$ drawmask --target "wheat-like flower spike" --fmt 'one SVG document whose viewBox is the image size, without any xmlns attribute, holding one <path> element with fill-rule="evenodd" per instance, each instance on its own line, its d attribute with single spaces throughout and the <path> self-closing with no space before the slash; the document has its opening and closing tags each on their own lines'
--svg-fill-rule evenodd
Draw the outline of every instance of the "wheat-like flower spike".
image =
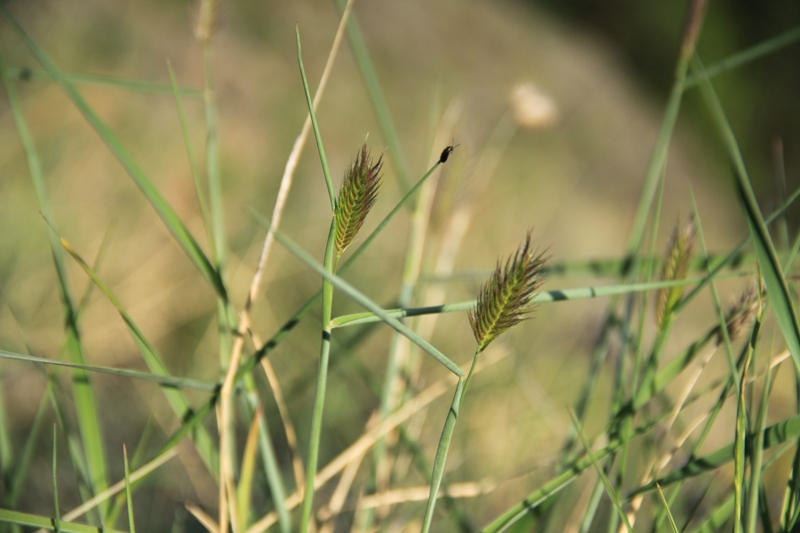
<svg viewBox="0 0 800 533">
<path fill-rule="evenodd" d="M 374 165 L 365 143 L 353 162 L 346 170 L 337 201 L 335 210 L 336 224 L 336 240 L 337 256 L 341 255 L 354 239 L 376 199 L 378 190 L 381 182 L 382 155 Z"/>
<path fill-rule="evenodd" d="M 543 267 L 548 258 L 531 247 L 531 233 L 529 232 L 523 245 L 503 264 L 499 261 L 491 277 L 481 290 L 475 308 L 468 313 L 469 319 L 478 347 L 478 352 L 482 352 L 494 339 L 508 329 L 528 318 L 534 307 L 530 300 L 531 296 L 538 290 L 544 280 Z"/>
<path fill-rule="evenodd" d="M 728 336 L 731 341 L 735 340 L 741 333 L 750 327 L 755 317 L 758 307 L 757 292 L 755 286 L 749 286 L 740 296 L 738 300 L 730 307 L 725 316 L 725 321 L 727 325 Z M 720 333 L 718 342 L 722 343 L 722 336 Z"/>
<path fill-rule="evenodd" d="M 688 267 L 696 237 L 696 228 L 693 215 L 681 226 L 676 224 L 668 244 L 666 257 L 661 276 L 662 281 L 672 281 L 684 279 L 688 272 Z M 657 323 L 660 325 L 668 311 L 676 304 L 683 294 L 681 286 L 659 290 L 657 302 Z"/>
</svg>

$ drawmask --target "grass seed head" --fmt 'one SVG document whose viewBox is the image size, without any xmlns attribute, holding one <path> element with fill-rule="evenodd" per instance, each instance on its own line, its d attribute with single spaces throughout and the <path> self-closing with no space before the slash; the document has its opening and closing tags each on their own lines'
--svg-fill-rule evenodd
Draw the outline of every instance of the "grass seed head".
<svg viewBox="0 0 800 533">
<path fill-rule="evenodd" d="M 504 264 L 499 261 L 491 277 L 480 291 L 475 308 L 468 313 L 469 319 L 478 347 L 478 352 L 482 352 L 494 339 L 507 330 L 529 317 L 535 306 L 530 302 L 530 298 L 540 287 L 544 280 L 543 267 L 548 258 L 532 248 L 530 231 L 523 244 L 519 247 L 514 255 L 509 257 Z"/>
<path fill-rule="evenodd" d="M 677 223 L 670 238 L 661 277 L 662 281 L 673 281 L 685 279 L 688 272 L 688 267 L 696 237 L 696 228 L 693 216 L 690 216 L 682 226 Z M 657 322 L 660 326 L 668 313 L 681 298 L 684 290 L 680 287 L 662 289 L 658 292 L 657 305 Z"/>
<path fill-rule="evenodd" d="M 341 256 L 354 239 L 362 225 L 368 213 L 376 200 L 378 190 L 381 182 L 382 156 L 374 163 L 365 143 L 356 156 L 355 160 L 347 169 L 340 190 L 335 209 L 336 225 L 336 241 L 337 255 Z"/>
</svg>

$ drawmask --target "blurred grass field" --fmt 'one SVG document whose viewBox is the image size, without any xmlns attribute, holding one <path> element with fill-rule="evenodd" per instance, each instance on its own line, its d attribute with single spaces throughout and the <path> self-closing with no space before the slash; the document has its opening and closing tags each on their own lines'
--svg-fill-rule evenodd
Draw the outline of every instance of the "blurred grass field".
<svg viewBox="0 0 800 533">
<path fill-rule="evenodd" d="M 314 93 L 341 16 L 335 3 L 222 3 L 206 58 L 192 31 L 198 7 L 184 2 L 10 2 L 5 7 L 72 83 L 177 214 L 221 274 L 229 300 L 220 299 L 105 143 L 33 55 L 7 17 L 0 19 L 0 67 L 19 104 L 6 91 L 0 105 L 0 351 L 50 359 L 67 359 L 64 306 L 53 264 L 48 223 L 96 272 L 155 349 L 170 374 L 220 385 L 266 232 L 256 215 L 270 219 L 287 159 L 308 113 L 297 63 L 295 25 L 302 38 L 305 70 Z M 666 98 L 654 93 L 636 77 L 609 43 L 536 7 L 513 2 L 356 2 L 354 10 L 398 139 L 393 145 L 378 117 L 351 42 L 344 41 L 316 115 L 335 187 L 364 139 L 386 162 L 380 195 L 355 248 L 389 211 L 436 161 L 445 145 L 458 145 L 422 194 L 416 214 L 404 208 L 343 277 L 379 305 L 413 307 L 472 300 L 498 260 L 511 254 L 531 228 L 537 245 L 551 256 L 545 291 L 642 282 L 658 279 L 660 267 L 620 276 L 635 228 L 642 227 L 643 243 L 636 257 L 663 257 L 672 228 L 696 212 L 708 253 L 726 255 L 746 236 L 752 223 L 739 204 L 727 150 L 697 86 L 688 89 L 675 128 L 667 134 L 668 155 L 644 223 L 636 218 L 646 175 L 665 122 Z M 437 508 L 433 531 L 490 531 L 492 522 L 560 472 L 583 448 L 562 448 L 573 430 L 568 409 L 590 390 L 581 430 L 602 443 L 621 396 L 632 398 L 654 340 L 664 340 L 660 369 L 720 322 L 709 289 L 683 307 L 667 328 L 655 319 L 655 294 L 630 292 L 615 305 L 609 297 L 540 304 L 533 316 L 486 351 L 486 361 L 499 360 L 475 376 L 458 422 L 444 481 L 476 492 Z M 29 361 L 0 360 L 2 508 L 46 518 L 54 516 L 52 424 L 56 424 L 58 506 L 63 514 L 95 493 L 79 464 L 83 440 L 72 371 Z M 239 532 L 278 506 L 262 449 L 246 444 L 255 403 L 269 427 L 259 432 L 272 445 L 287 496 L 297 488 L 290 457 L 306 459 L 320 339 L 318 305 L 268 354 L 298 436 L 299 448 L 291 450 L 273 390 L 258 367 L 234 389 L 233 452 L 236 486 L 253 474 L 252 491 L 238 496 Z M 335 329 L 319 459 L 321 469 L 375 424 L 389 354 L 407 349 L 410 359 L 399 380 L 404 403 L 448 375 L 440 365 L 415 348 L 402 348 L 392 329 L 376 326 Z M 373 452 L 366 453 L 340 510 L 327 519 L 335 482 L 317 490 L 315 518 L 324 531 L 413 531 L 419 529 L 427 494 L 374 511 L 353 511 L 360 498 L 392 489 L 428 487 L 430 468 L 453 386 L 386 440 L 390 463 L 373 479 Z M 136 467 L 151 459 L 182 424 L 156 382 L 89 372 L 104 451 L 106 486 L 123 478 L 122 443 Z M 188 438 L 176 445 L 174 457 L 132 492 L 139 531 L 207 531 L 185 506 L 192 504 L 220 523 L 218 475 Z M 651 456 L 699 415 L 722 408 L 695 456 L 733 443 L 745 414 L 733 396 L 722 406 L 719 384 L 735 375 L 722 346 L 700 376 L 696 390 L 704 391 L 671 428 L 655 426 L 608 467 L 622 500 L 639 487 Z M 61 247 L 73 302 L 81 302 L 77 323 L 86 365 L 149 370 L 114 305 Z M 276 243 L 259 286 L 242 358 L 250 358 L 322 285 L 321 277 Z M 766 361 L 793 344 L 768 313 L 752 360 L 756 384 L 745 388 L 749 432 L 797 416 L 797 371 L 789 357 L 764 385 Z M 321 262 L 331 209 L 312 136 L 300 159 L 280 229 Z M 526 515 L 511 531 L 612 531 L 621 525 L 610 499 L 599 497 L 596 471 L 590 468 L 540 512 Z M 694 479 L 680 479 L 671 511 L 692 531 L 721 508 L 728 494 L 755 474 L 735 471 L 732 462 Z M 785 446 L 761 479 L 760 530 L 789 531 L 796 522 L 793 447 Z M 211 247 L 211 228 L 201 210 L 166 61 L 175 72 L 198 176 L 205 181 L 218 152 L 225 257 Z M 467 364 L 476 345 L 465 312 L 410 319 L 406 323 L 459 365 Z M 751 173 L 765 217 L 793 191 L 793 137 L 785 138 L 786 159 L 776 150 L 775 178 Z M 725 310 L 757 276 L 752 245 L 734 277 L 725 269 L 714 282 Z M 15 112 L 23 113 L 41 166 L 49 210 L 37 199 Z M 677 377 L 662 395 L 634 413 L 641 424 L 668 413 L 685 383 Z M 670 530 L 657 516 L 662 502 L 650 492 L 634 527 Z M 775 247 L 784 261 L 795 237 L 788 217 L 770 226 Z M 210 142 L 204 86 L 210 71 L 219 129 Z M 404 296 L 410 241 L 419 246 L 419 272 Z M 363 310 L 338 292 L 333 305 L 333 317 Z M 707 66 L 741 52 L 710 42 Z M 208 402 L 209 391 L 181 389 L 194 410 Z M 219 447 L 219 424 L 212 411 L 201 424 Z M 523 121 L 520 105 L 545 105 L 542 115 Z M 676 471 L 691 458 L 687 446 L 663 472 Z M 22 527 L 0 512 L 0 531 L 30 531 Z M 737 88 L 720 75 L 723 108 Z M 752 329 L 734 341 L 730 357 L 738 357 Z M 603 272 L 580 265 L 606 259 L 615 267 Z M 770 391 L 768 414 L 757 417 L 764 387 Z M 299 514 L 291 510 L 291 526 L 281 521 L 273 530 L 296 530 Z M 611 315 L 619 324 L 604 343 L 604 324 Z M 124 510 L 109 528 L 130 530 Z M 677 59 L 681 34 L 663 45 Z M 663 73 L 663 94 L 671 89 L 672 66 Z M 788 42 L 768 57 L 797 52 Z M 752 509 L 739 502 L 749 531 Z M 780 145 L 773 139 L 763 139 L 761 150 Z M 783 281 L 793 290 L 790 262 Z M 77 520 L 98 525 L 98 514 Z M 257 455 L 257 468 L 241 461 Z"/>
</svg>

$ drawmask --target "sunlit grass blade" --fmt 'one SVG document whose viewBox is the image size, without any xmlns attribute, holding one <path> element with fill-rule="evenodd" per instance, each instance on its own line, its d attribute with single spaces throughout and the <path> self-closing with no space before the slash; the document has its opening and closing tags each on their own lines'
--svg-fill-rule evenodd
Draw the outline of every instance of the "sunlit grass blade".
<svg viewBox="0 0 800 533">
<path fill-rule="evenodd" d="M 796 368 L 800 369 L 800 325 L 795 307 L 774 246 L 766 224 L 762 216 L 750 182 L 738 144 L 720 103 L 710 82 L 706 79 L 701 85 L 704 98 L 727 150 L 733 166 L 736 189 L 744 210 L 770 301 L 787 346 L 794 360 Z M 702 73 L 702 66 L 698 62 L 698 68 Z"/>
<path fill-rule="evenodd" d="M 351 285 L 338 276 L 327 272 L 317 261 L 280 231 L 273 229 L 277 240 L 296 256 L 353 300 L 379 317 L 388 325 L 405 336 L 457 376 L 462 377 L 464 374 L 458 366 L 433 346 L 396 319 L 390 316 L 376 304 Z"/>
<path fill-rule="evenodd" d="M 73 373 L 73 394 L 85 461 L 88 469 L 88 483 L 95 494 L 105 489 L 107 481 L 107 470 L 105 460 L 105 449 L 94 392 L 87 373 L 80 370 Z M 27 124 L 14 84 L 4 76 L 0 76 L 5 87 L 19 137 L 24 149 L 31 177 L 42 214 L 47 219 L 51 214 L 41 162 Z M 85 359 L 78 326 L 78 320 L 69 285 L 65 262 L 55 233 L 49 230 L 48 235 L 55 268 L 64 316 L 67 351 L 75 364 L 85 364 Z M 8 19 L 10 15 L 4 6 L 0 4 L 0 10 Z M 0 58 L 0 73 L 3 69 L 3 62 Z M 103 507 L 101 515 L 107 510 Z"/>
<path fill-rule="evenodd" d="M 746 482 L 745 475 L 745 451 L 747 432 L 746 392 L 747 374 L 752 355 L 752 349 L 748 349 L 747 355 L 743 364 L 737 400 L 737 409 L 733 449 L 734 473 L 733 477 L 734 493 L 734 512 L 733 519 L 734 533 L 741 533 L 743 525 L 744 491 Z"/>
<path fill-rule="evenodd" d="M 660 486 L 657 485 L 658 494 L 666 511 L 669 522 L 673 533 L 679 533 L 679 530 L 671 512 L 668 504 L 665 498 Z"/>
<path fill-rule="evenodd" d="M 36 58 L 66 94 L 122 165 L 156 211 L 177 242 L 206 280 L 222 299 L 227 299 L 226 291 L 221 278 L 187 228 L 149 178 L 141 169 L 119 140 L 86 102 L 69 79 L 65 77 L 44 52 L 5 7 L 0 6 L 0 12 L 10 23 Z"/>
<path fill-rule="evenodd" d="M 260 410 L 257 410 L 252 420 L 245 444 L 240 471 L 240 477 L 237 489 L 238 516 L 240 521 L 239 526 L 243 529 L 249 526 L 252 509 L 251 508 L 252 495 L 254 474 L 255 470 L 259 422 L 262 417 Z"/>
</svg>

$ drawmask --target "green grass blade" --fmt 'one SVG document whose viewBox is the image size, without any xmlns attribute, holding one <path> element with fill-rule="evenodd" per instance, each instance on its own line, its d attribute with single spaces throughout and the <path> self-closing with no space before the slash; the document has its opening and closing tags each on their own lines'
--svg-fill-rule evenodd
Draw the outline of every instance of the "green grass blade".
<svg viewBox="0 0 800 533">
<path fill-rule="evenodd" d="M 704 456 L 692 460 L 680 469 L 675 470 L 632 492 L 630 496 L 655 490 L 655 482 L 664 487 L 699 475 L 718 468 L 734 460 L 734 444 L 730 444 Z M 785 443 L 800 437 L 800 415 L 796 415 L 765 429 L 762 434 L 765 449 Z M 746 437 L 746 446 L 751 446 L 755 435 L 751 433 Z"/>
<path fill-rule="evenodd" d="M 744 506 L 745 469 L 746 463 L 745 450 L 747 433 L 746 390 L 748 369 L 752 354 L 752 350 L 748 349 L 741 375 L 739 390 L 737 397 L 737 407 L 734 445 L 734 473 L 733 477 L 734 491 L 734 514 L 733 519 L 734 533 L 741 533 L 743 525 L 742 513 Z"/>
<path fill-rule="evenodd" d="M 206 167 L 208 187 L 209 210 L 211 225 L 213 255 L 217 271 L 221 273 L 225 262 L 227 248 L 222 205 L 222 193 L 219 158 L 219 137 L 218 116 L 216 102 L 216 89 L 214 85 L 213 42 L 209 40 L 203 43 L 204 86 L 204 105 L 206 124 Z M 221 308 L 220 312 L 225 313 Z M 219 317 L 224 320 L 224 316 Z"/>
<path fill-rule="evenodd" d="M 429 495 L 421 529 L 422 533 L 428 533 L 430 530 L 437 497 L 444 475 L 444 471 L 450 443 L 452 439 L 460 408 L 466 388 L 464 379 L 459 379 L 457 385 L 451 405 L 448 411 L 439 442 L 432 471 L 431 485 Z"/>
<path fill-rule="evenodd" d="M 80 433 L 89 476 L 88 482 L 95 494 L 105 489 L 107 481 L 104 445 L 101 432 L 98 412 L 91 383 L 87 373 L 79 370 L 73 374 L 73 394 Z M 41 212 L 47 219 L 50 215 L 50 209 L 40 160 L 24 116 L 15 87 L 4 75 L 0 75 L 7 93 L 17 130 L 26 155 L 31 177 L 40 206 Z M 65 320 L 67 350 L 74 363 L 85 364 L 85 359 L 79 332 L 76 311 L 70 291 L 64 258 L 54 232 L 48 232 L 58 283 Z M 4 6 L 0 5 L 0 11 L 8 17 L 8 13 Z M 0 72 L 3 71 L 3 63 L 0 59 Z M 106 511 L 103 507 L 100 514 Z"/>
<path fill-rule="evenodd" d="M 331 211 L 335 211 L 336 205 L 336 197 L 329 170 L 320 132 L 315 113 L 312 99 L 303 64 L 299 28 L 300 27 L 296 27 L 296 35 L 297 57 L 305 95 L 317 146 L 319 156 L 330 201 Z"/>
<path fill-rule="evenodd" d="M 533 304 L 551 303 L 596 298 L 638 292 L 659 290 L 664 288 L 681 287 L 703 282 L 705 278 L 688 279 L 643 283 L 635 283 L 557 290 L 543 291 L 535 294 L 529 301 Z M 476 300 L 471 300 L 450 304 L 413 308 L 384 310 L 385 314 L 395 318 L 401 318 L 452 312 L 465 311 L 474 307 Z M 373 313 L 356 313 L 338 317 L 332 320 L 332 327 L 337 328 L 359 325 L 383 320 Z M 733 277 L 748 275 L 745 273 L 735 273 Z"/>
<path fill-rule="evenodd" d="M 185 378 L 158 375 L 132 370 L 74 363 L 31 356 L 7 351 L 0 349 L 0 359 L 16 360 L 25 362 L 59 366 L 72 368 L 82 372 L 97 372 L 158 383 L 167 390 L 186 388 L 205 391 L 214 391 L 218 388 L 218 384 Z"/>
<path fill-rule="evenodd" d="M 5 7 L 0 6 L 0 11 L 18 33 L 29 49 L 66 94 L 122 165 L 153 207 L 177 242 L 206 280 L 215 290 L 221 298 L 226 299 L 226 291 L 221 278 L 191 234 L 176 213 L 117 138 L 86 102 L 68 78 L 66 78 L 44 52 Z"/>
<path fill-rule="evenodd" d="M 322 292 L 322 309 L 321 316 L 322 326 L 321 345 L 312 415 L 306 470 L 305 490 L 301 513 L 300 532 L 307 533 L 311 522 L 315 489 L 314 481 L 316 477 L 321 439 L 323 413 L 324 409 L 331 342 L 331 328 L 330 324 L 333 298 L 333 286 L 326 275 L 331 276 L 335 270 L 335 264 L 337 223 L 335 216 L 331 221 L 324 257 L 324 265 L 319 265 L 324 276 Z M 277 232 L 272 232 L 277 239 Z"/>
<path fill-rule="evenodd" d="M 200 180 L 200 173 L 197 167 L 197 163 L 192 144 L 187 121 L 185 115 L 178 83 L 170 62 L 166 61 L 172 85 L 173 94 L 186 150 L 191 173 L 195 184 L 195 189 L 198 199 L 201 215 L 204 225 L 207 229 L 211 227 L 208 201 L 204 189 Z M 210 234 L 209 241 L 213 241 Z"/>
<path fill-rule="evenodd" d="M 51 531 L 55 531 L 52 518 L 6 509 L 0 509 L 0 523 L 14 524 Z M 61 532 L 66 533 L 125 533 L 111 528 L 90 526 L 62 521 L 60 524 Z"/>
<path fill-rule="evenodd" d="M 152 380 L 164 384 L 168 384 L 170 388 L 162 387 L 164 393 L 179 420 L 184 420 L 192 410 L 187 400 L 177 387 L 190 387 L 213 392 L 219 385 L 183 378 L 176 378 L 171 376 L 151 343 L 126 311 L 119 300 L 101 280 L 93 270 L 69 244 L 63 237 L 61 243 L 63 247 L 73 258 L 90 278 L 94 284 L 101 290 L 123 319 L 130 334 L 152 374 L 137 373 L 132 375 L 132 371 L 125 371 L 129 375 Z M 204 427 L 199 426 L 193 436 L 198 452 L 213 476 L 218 470 L 218 454 L 213 440 Z"/>
<path fill-rule="evenodd" d="M 361 73 L 383 136 L 388 146 L 391 161 L 395 170 L 402 193 L 406 193 L 410 186 L 408 167 L 400 149 L 400 145 L 391 114 L 384 96 L 373 64 L 370 58 L 362 35 L 360 31 L 355 13 L 351 12 L 347 24 L 348 36 L 355 59 Z M 340 13 L 344 11 L 346 0 L 337 0 Z"/>
<path fill-rule="evenodd" d="M 697 73 L 690 74 L 687 78 L 685 84 L 685 88 L 690 88 L 701 83 L 705 77 L 711 78 L 732 70 L 770 54 L 775 52 L 800 40 L 800 27 L 796 27 L 761 43 L 713 64 L 709 65 L 706 69 L 705 74 Z"/>
<path fill-rule="evenodd" d="M 605 489 L 608 496 L 611 500 L 618 514 L 625 524 L 626 528 L 629 532 L 635 532 L 634 528 L 630 523 L 619 498 L 618 491 L 615 490 L 608 477 L 591 450 L 591 445 L 584 434 L 579 422 L 575 416 L 574 412 L 570 411 L 570 415 L 577 434 L 583 445 L 587 456 L 591 461 Z"/>
<path fill-rule="evenodd" d="M 774 246 L 766 224 L 758 206 L 737 142 L 720 103 L 710 83 L 706 79 L 701 86 L 704 98 L 726 147 L 734 169 L 737 192 L 746 216 L 750 233 L 761 268 L 768 295 L 785 341 L 794 361 L 796 369 L 800 370 L 800 325 L 795 307 Z"/>
<path fill-rule="evenodd" d="M 129 467 L 127 455 L 127 450 L 125 444 L 123 444 L 124 473 L 125 489 L 129 527 L 129 533 L 135 533 L 134 515 L 134 511 L 132 499 L 132 492 L 130 478 Z"/>
<path fill-rule="evenodd" d="M 750 471 L 749 498 L 746 516 L 747 522 L 746 533 L 756 533 L 758 518 L 760 514 L 760 504 L 765 503 L 762 488 L 762 470 L 764 462 L 763 432 L 767 424 L 768 403 L 772 382 L 771 383 L 772 373 L 768 367 L 765 374 L 759 410 L 755 427 L 755 437 L 753 447 L 749 450 L 750 454 L 751 467 Z"/>
<path fill-rule="evenodd" d="M 100 85 L 140 92 L 160 93 L 169 94 L 172 90 L 169 84 L 160 83 L 149 81 L 133 80 L 93 74 L 63 73 L 64 76 L 72 82 L 77 83 Z M 5 71 L 8 78 L 26 82 L 32 81 L 53 80 L 47 71 L 25 67 L 6 67 Z M 204 94 L 201 88 L 178 87 L 178 91 L 184 96 L 199 98 Z"/>
<path fill-rule="evenodd" d="M 618 436 L 611 439 L 606 447 L 592 453 L 593 457 L 584 456 L 568 464 L 562 473 L 556 476 L 529 495 L 522 501 L 509 509 L 483 529 L 480 533 L 498 533 L 511 527 L 528 513 L 532 513 L 536 508 L 577 479 L 582 473 L 593 465 L 594 461 L 598 461 L 618 451 L 623 443 Z M 634 437 L 651 431 L 657 422 L 653 421 L 638 428 L 631 433 Z"/>
<path fill-rule="evenodd" d="M 412 342 L 422 349 L 457 376 L 463 377 L 463 371 L 453 362 L 433 346 L 396 319 L 390 316 L 375 303 L 337 275 L 327 272 L 324 267 L 306 252 L 278 230 L 273 230 L 276 239 L 291 252 L 336 287 L 360 305 L 378 316 L 391 327 L 408 338 Z"/>
<path fill-rule="evenodd" d="M 57 424 L 54 423 L 53 429 L 52 452 L 52 473 L 53 495 L 54 511 L 55 515 L 54 522 L 55 532 L 60 533 L 61 531 L 60 523 L 61 521 L 61 517 L 58 496 L 57 471 Z"/>
<path fill-rule="evenodd" d="M 658 494 L 666 511 L 669 522 L 673 533 L 679 533 L 679 530 L 671 512 L 668 504 L 660 487 L 657 485 Z"/>
</svg>

